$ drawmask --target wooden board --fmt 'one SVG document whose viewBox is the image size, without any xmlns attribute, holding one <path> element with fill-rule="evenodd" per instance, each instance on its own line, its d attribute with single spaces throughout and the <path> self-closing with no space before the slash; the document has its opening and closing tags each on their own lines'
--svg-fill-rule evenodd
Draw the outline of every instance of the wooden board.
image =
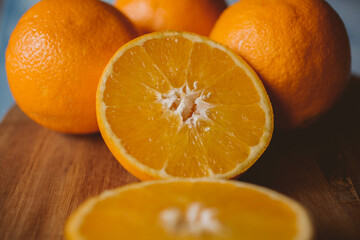
<svg viewBox="0 0 360 240">
<path fill-rule="evenodd" d="M 9 112 L 0 126 L 0 239 L 5 240 L 28 239 L 62 239 L 64 223 L 69 214 L 84 200 L 105 190 L 138 181 L 138 180 L 121 167 L 108 150 L 99 134 L 80 136 L 65 135 L 42 128 L 29 119 L 15 106 Z M 314 125 L 306 129 L 294 131 L 280 131 L 276 129 L 270 145 L 266 152 L 248 172 L 238 178 L 238 180 L 250 182 L 271 188 L 294 198 L 303 204 L 313 215 L 317 239 L 360 239 L 360 203 L 359 199 L 360 187 L 360 79 L 353 77 L 350 87 L 342 99 L 330 112 Z"/>
</svg>

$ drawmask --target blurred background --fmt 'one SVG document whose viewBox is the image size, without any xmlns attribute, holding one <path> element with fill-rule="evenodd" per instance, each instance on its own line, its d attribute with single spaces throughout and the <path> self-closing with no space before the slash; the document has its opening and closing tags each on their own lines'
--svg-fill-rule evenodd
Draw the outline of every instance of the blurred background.
<svg viewBox="0 0 360 240">
<path fill-rule="evenodd" d="M 0 56 L 0 121 L 8 110 L 14 103 L 14 101 L 10 92 L 5 71 L 5 51 L 11 33 L 20 17 L 33 5 L 40 0 L 0 0 Z M 360 13 L 360 0 L 328 0 L 329 4 L 336 10 L 344 22 L 350 38 L 352 57 L 352 74 L 359 76 L 360 74 Z M 229 5 L 239 0 L 227 0 Z M 112 3 L 114 0 L 105 0 L 105 2 Z"/>
</svg>

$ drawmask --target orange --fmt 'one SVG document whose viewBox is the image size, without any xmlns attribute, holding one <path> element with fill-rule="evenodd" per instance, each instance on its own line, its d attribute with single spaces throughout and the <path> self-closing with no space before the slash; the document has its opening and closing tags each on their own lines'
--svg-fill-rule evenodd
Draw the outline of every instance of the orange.
<svg viewBox="0 0 360 240">
<path fill-rule="evenodd" d="M 117 0 L 114 5 L 119 9 L 130 19 L 131 19 L 138 28 L 140 32 L 147 33 L 156 31 L 171 30 L 188 31 L 204 35 L 208 35 L 220 14 L 226 8 L 226 4 L 224 0 Z"/>
<path fill-rule="evenodd" d="M 334 103 L 343 92 L 347 84 L 350 71 L 350 50 L 348 37 L 343 23 L 338 15 L 324 0 L 242 0 L 227 9 L 220 17 L 212 31 L 210 37 L 215 40 L 228 46 L 239 53 L 256 71 L 267 89 L 274 108 L 276 126 L 287 128 L 296 128 L 308 125 L 325 113 Z"/>
<path fill-rule="evenodd" d="M 115 8 L 105 3 L 95 0 L 42 0 L 27 11 L 19 21 L 10 38 L 6 53 L 6 68 L 9 84 L 13 95 L 20 108 L 31 118 L 38 123 L 48 128 L 67 133 L 86 133 L 98 131 L 95 109 L 95 97 L 97 85 L 102 72 L 107 63 L 119 47 L 136 36 L 134 28 L 128 20 Z"/>
<path fill-rule="evenodd" d="M 183 32 L 156 32 L 133 40 L 121 47 L 109 62 L 100 80 L 97 95 L 97 116 L 101 133 L 108 147 L 120 163 L 129 171 L 142 180 L 178 177 L 205 177 L 230 178 L 242 173 L 256 161 L 268 145 L 272 134 L 273 124 L 272 109 L 266 91 L 254 71 L 236 53 L 217 43 L 199 35 Z"/>
<path fill-rule="evenodd" d="M 302 206 L 293 200 L 271 190 L 258 186 L 246 183 L 231 181 L 207 180 L 178 180 L 176 181 L 159 181 L 134 184 L 108 191 L 83 203 L 71 216 L 66 223 L 65 236 L 67 240 L 85 240 L 100 239 L 104 240 L 117 239 L 176 239 L 180 240 L 203 239 L 221 239 L 225 240 L 236 239 L 257 240 L 261 239 L 288 240 L 294 239 L 299 240 L 309 240 L 312 236 L 312 226 L 309 216 Z"/>
</svg>

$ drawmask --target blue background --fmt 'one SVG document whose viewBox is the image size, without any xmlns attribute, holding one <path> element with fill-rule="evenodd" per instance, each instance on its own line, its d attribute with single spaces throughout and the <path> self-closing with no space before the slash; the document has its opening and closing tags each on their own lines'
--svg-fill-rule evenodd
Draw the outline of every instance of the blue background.
<svg viewBox="0 0 360 240">
<path fill-rule="evenodd" d="M 40 0 L 0 0 L 1 7 L 0 24 L 0 78 L 0 121 L 5 114 L 14 102 L 8 86 L 5 69 L 5 50 L 11 33 L 20 17 L 33 5 Z M 352 54 L 352 72 L 356 75 L 360 75 L 360 0 L 329 0 L 330 5 L 339 13 L 345 24 L 350 38 Z M 229 4 L 236 2 L 238 0 L 228 0 Z M 111 0 L 105 0 L 105 2 L 114 2 Z"/>
</svg>

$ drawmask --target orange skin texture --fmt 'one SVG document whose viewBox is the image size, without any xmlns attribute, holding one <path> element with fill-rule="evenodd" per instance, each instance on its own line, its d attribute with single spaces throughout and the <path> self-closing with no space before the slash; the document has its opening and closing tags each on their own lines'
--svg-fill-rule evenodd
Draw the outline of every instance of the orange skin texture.
<svg viewBox="0 0 360 240">
<path fill-rule="evenodd" d="M 224 0 L 117 0 L 114 5 L 125 14 L 137 27 L 139 31 L 143 34 L 157 31 L 170 30 L 186 31 L 208 36 L 217 19 L 226 7 L 226 4 Z"/>
<path fill-rule="evenodd" d="M 115 8 L 105 3 L 95 0 L 42 0 L 27 11 L 19 21 L 10 38 L 6 53 L 6 69 L 10 88 L 17 104 L 28 116 L 41 125 L 54 130 L 67 133 L 89 133 L 98 131 L 95 100 L 97 85 L 104 68 L 112 56 L 120 46 L 137 36 L 137 32 L 128 19 Z"/>
<path fill-rule="evenodd" d="M 276 126 L 283 128 L 297 128 L 306 126 L 322 115 L 330 108 L 343 92 L 347 85 L 350 72 L 350 65 L 351 61 L 349 40 L 343 23 L 335 11 L 324 0 L 241 0 L 224 11 L 211 32 L 211 38 L 228 46 L 239 53 L 256 71 L 265 85 L 274 108 Z"/>
</svg>

